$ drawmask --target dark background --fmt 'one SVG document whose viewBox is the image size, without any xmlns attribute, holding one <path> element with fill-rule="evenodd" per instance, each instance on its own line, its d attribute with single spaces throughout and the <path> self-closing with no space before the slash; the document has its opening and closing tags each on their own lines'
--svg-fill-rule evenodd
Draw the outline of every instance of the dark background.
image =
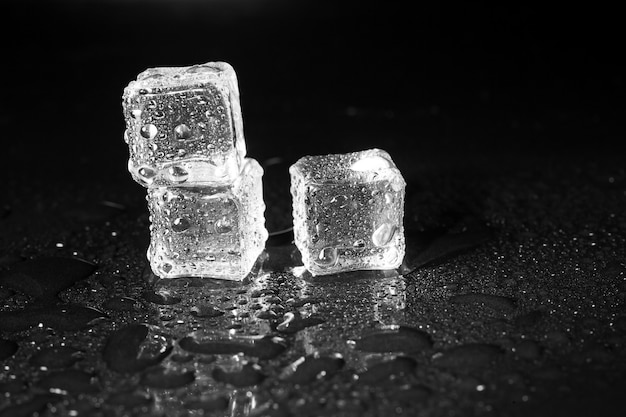
<svg viewBox="0 0 626 417">
<path fill-rule="evenodd" d="M 7 2 L 3 4 L 3 79 L 1 121 L 5 145 L 3 155 L 9 178 L 84 178 L 117 181 L 120 186 L 135 187 L 125 169 L 127 153 L 122 137 L 121 95 L 123 87 L 145 68 L 157 66 L 184 66 L 215 60 L 231 62 L 238 74 L 249 155 L 262 161 L 279 155 L 288 164 L 302 155 L 351 151 L 376 146 L 388 150 L 403 171 L 427 163 L 460 164 L 468 160 L 481 163 L 522 163 L 533 158 L 615 158 L 624 134 L 624 68 L 621 64 L 623 31 L 617 10 L 599 5 L 557 7 L 520 2 L 504 6 L 426 2 L 239 0 L 235 1 L 59 0 Z"/>
<path fill-rule="evenodd" d="M 266 226 L 272 233 L 292 226 L 288 166 L 302 155 L 344 152 L 376 147 L 388 150 L 407 181 L 404 222 L 408 245 L 405 263 L 418 269 L 405 275 L 407 308 L 398 312 L 408 326 L 432 326 L 436 350 L 478 342 L 487 344 L 487 353 L 506 349 L 503 366 L 476 369 L 453 381 L 428 357 L 417 367 L 434 378 L 425 381 L 435 392 L 430 414 L 466 414 L 484 400 L 475 389 L 480 381 L 487 383 L 486 398 L 501 406 L 482 414 L 533 415 L 606 415 L 623 406 L 626 284 L 626 175 L 623 149 L 625 112 L 624 15 L 598 2 L 560 7 L 519 2 L 496 7 L 436 2 L 268 0 L 94 0 L 4 1 L 0 7 L 2 48 L 0 203 L 0 272 L 48 256 L 72 256 L 96 263 L 99 271 L 66 291 L 63 300 L 104 309 L 114 326 L 146 319 L 158 321 L 151 290 L 154 283 L 144 264 L 149 237 L 145 189 L 133 182 L 126 168 L 128 149 L 123 140 L 122 89 L 143 70 L 155 66 L 184 66 L 218 60 L 230 62 L 238 73 L 248 154 L 263 163 Z M 314 333 L 316 342 L 344 344 L 345 326 L 370 326 L 371 307 L 360 302 L 372 296 L 377 279 L 313 286 L 328 308 L 353 313 L 354 320 Z M 12 360 L 24 380 L 40 379 L 41 371 L 24 365 L 41 343 L 56 344 L 62 337 L 37 326 L 27 333 L 3 332 L 1 336 L 20 346 Z M 13 320 L 39 320 L 20 294 L 21 276 L 4 280 L 19 292 L 0 290 L 5 309 L 26 307 Z M 112 326 L 106 323 L 92 332 L 78 331 L 62 342 L 93 351 L 92 337 L 107 338 Z M 277 274 L 273 291 L 287 301 L 297 280 Z M 180 316 L 190 323 L 192 298 L 174 280 L 171 289 L 183 299 Z M 292 255 L 291 234 L 279 232 L 266 245 Z M 333 398 L 352 398 L 351 388 L 333 383 L 326 386 Z M 4 398 L 9 408 L 30 397 L 30 391 Z M 377 388 L 392 398 L 396 385 L 381 383 Z M 128 297 L 143 301 L 141 310 L 128 309 Z M 51 272 L 62 283 L 71 281 L 63 269 Z M 49 274 L 35 270 L 33 282 L 46 282 Z M 509 369 L 516 370 L 519 386 L 506 379 Z M 223 287 L 233 300 L 238 287 Z M 279 257 L 272 268 L 284 268 L 286 260 Z M 478 350 L 478 364 L 485 364 L 484 350 Z M 526 408 L 519 406 L 529 392 L 531 399 Z M 81 405 L 71 396 L 65 407 Z M 464 362 L 476 362 L 471 353 Z M 174 331 L 186 334 L 184 325 Z"/>
</svg>

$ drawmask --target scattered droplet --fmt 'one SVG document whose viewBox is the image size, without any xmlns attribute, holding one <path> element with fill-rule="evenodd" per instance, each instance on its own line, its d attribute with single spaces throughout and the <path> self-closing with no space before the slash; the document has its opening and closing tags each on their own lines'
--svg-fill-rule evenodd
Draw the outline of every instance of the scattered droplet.
<svg viewBox="0 0 626 417">
<path fill-rule="evenodd" d="M 140 324 L 130 324 L 114 332 L 109 338 L 104 348 L 103 355 L 105 361 L 108 367 L 114 371 L 121 373 L 135 373 L 161 362 L 172 351 L 172 346 L 165 347 L 163 351 L 152 357 L 139 356 L 142 345 L 148 334 L 148 327 Z"/>
<path fill-rule="evenodd" d="M 92 308 L 71 304 L 66 304 L 14 311 L 0 312 L 0 330 L 11 332 L 25 330 L 40 325 L 62 331 L 80 330 L 89 326 L 95 321 L 106 315 L 100 311 Z"/>
<path fill-rule="evenodd" d="M 30 296 L 41 302 L 52 302 L 57 301 L 57 294 L 89 276 L 95 271 L 96 266 L 89 262 L 76 258 L 50 257 L 52 258 L 42 258 L 18 263 L 11 265 L 8 271 L 0 273 L 0 285 Z"/>
<path fill-rule="evenodd" d="M 413 328 L 405 326 L 401 326 L 397 329 L 381 330 L 374 332 L 356 341 L 355 348 L 362 351 L 383 353 L 384 352 L 411 352 L 427 350 L 432 347 L 432 341 L 430 336 L 426 332 Z"/>
<path fill-rule="evenodd" d="M 490 231 L 485 228 L 479 230 L 457 233 L 448 234 L 438 237 L 427 245 L 426 248 L 414 254 L 408 251 L 401 268 L 402 274 L 407 274 L 420 267 L 438 265 L 453 257 L 476 247 L 488 240 L 490 237 Z"/>
<path fill-rule="evenodd" d="M 203 410 L 204 412 L 223 411 L 227 409 L 231 400 L 225 396 L 218 396 L 211 398 L 206 399 L 190 400 L 185 402 L 185 409 L 190 410 Z"/>
<path fill-rule="evenodd" d="M 182 301 L 180 297 L 172 294 L 168 291 L 163 289 L 156 291 L 152 290 L 148 290 L 143 293 L 143 298 L 147 301 L 159 305 L 172 305 L 180 303 Z"/>
<path fill-rule="evenodd" d="M 256 385 L 262 382 L 266 377 L 261 371 L 260 365 L 249 363 L 242 366 L 241 370 L 232 372 L 228 372 L 219 367 L 215 368 L 212 373 L 212 376 L 216 381 L 229 384 L 235 387 L 244 387 Z"/>
<path fill-rule="evenodd" d="M 304 318 L 298 313 L 289 312 L 284 315 L 283 320 L 285 320 L 276 326 L 276 330 L 282 333 L 286 333 L 291 334 L 295 333 L 308 327 L 315 326 L 321 324 L 326 321 L 322 319 L 317 317 L 306 317 Z"/>
<path fill-rule="evenodd" d="M 240 337 L 227 339 L 218 339 L 198 340 L 188 335 L 179 341 L 179 346 L 186 351 L 194 353 L 214 355 L 223 354 L 233 354 L 242 353 L 248 356 L 257 357 L 260 359 L 270 359 L 275 357 L 282 353 L 286 348 L 287 344 L 285 340 L 279 337 L 261 336 Z"/>
<path fill-rule="evenodd" d="M 415 371 L 417 364 L 414 359 L 407 357 L 397 357 L 397 358 L 379 363 L 369 367 L 365 372 L 358 374 L 359 380 L 358 378 L 359 383 L 368 384 L 386 384 L 391 377 L 396 377 L 400 375 L 406 375 L 411 374 Z"/>
<path fill-rule="evenodd" d="M 295 308 L 301 307 L 306 305 L 309 304 L 317 304 L 323 301 L 321 298 L 315 297 L 307 297 L 295 300 L 294 300 L 290 302 L 288 301 L 289 305 L 290 305 Z"/>
<path fill-rule="evenodd" d="M 190 311 L 193 316 L 203 318 L 212 318 L 224 315 L 226 313 L 218 309 L 213 306 L 206 304 L 203 304 L 192 307 Z"/>
<path fill-rule="evenodd" d="M 177 372 L 158 366 L 160 367 L 153 368 L 143 373 L 141 377 L 141 384 L 152 388 L 169 389 L 178 388 L 192 383 L 195 379 L 195 373 L 192 371 L 187 371 Z"/>
<path fill-rule="evenodd" d="M 307 357 L 302 357 L 291 364 L 281 373 L 281 378 L 295 384 L 306 384 L 322 378 L 326 378 L 331 376 L 341 369 L 345 364 L 345 360 L 338 354 L 320 357 L 311 356 Z"/>
</svg>

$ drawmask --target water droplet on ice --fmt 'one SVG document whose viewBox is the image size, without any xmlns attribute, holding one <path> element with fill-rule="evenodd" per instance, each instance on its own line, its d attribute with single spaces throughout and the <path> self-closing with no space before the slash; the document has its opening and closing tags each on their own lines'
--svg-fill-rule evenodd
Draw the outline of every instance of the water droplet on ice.
<svg viewBox="0 0 626 417">
<path fill-rule="evenodd" d="M 185 231 L 189 229 L 190 227 L 190 222 L 186 218 L 180 217 L 182 218 L 176 218 L 172 223 L 172 230 L 175 232 L 180 233 Z"/>
<path fill-rule="evenodd" d="M 355 171 L 372 171 L 391 168 L 393 166 L 391 162 L 387 159 L 381 156 L 369 156 L 359 160 L 353 164 L 350 168 Z"/>
<path fill-rule="evenodd" d="M 366 244 L 364 240 L 362 239 L 357 239 L 353 244 L 353 246 L 357 248 L 361 248 L 365 247 Z"/>
<path fill-rule="evenodd" d="M 396 248 L 392 247 L 389 247 L 385 253 L 384 252 L 383 258 L 386 263 L 393 263 L 397 260 L 398 256 L 398 252 Z"/>
<path fill-rule="evenodd" d="M 215 223 L 215 230 L 217 233 L 221 233 L 221 234 L 230 232 L 232 230 L 232 226 L 230 221 L 225 217 L 224 217 L 220 219 Z"/>
<path fill-rule="evenodd" d="M 170 178 L 173 182 L 183 182 L 187 180 L 189 175 L 187 171 L 181 167 L 176 165 L 171 167 L 168 170 Z"/>
<path fill-rule="evenodd" d="M 162 263 L 159 267 L 163 272 L 168 273 L 172 270 L 173 266 L 171 264 L 167 263 Z"/>
<path fill-rule="evenodd" d="M 337 249 L 332 247 L 324 247 L 320 252 L 317 258 L 314 259 L 314 261 L 318 266 L 323 267 L 331 267 L 335 265 L 337 261 Z"/>
<path fill-rule="evenodd" d="M 139 119 L 141 116 L 142 111 L 138 109 L 133 109 L 135 110 L 131 110 L 131 117 L 134 119 Z"/>
<path fill-rule="evenodd" d="M 158 131 L 158 130 L 155 125 L 151 124 L 146 124 L 141 127 L 140 132 L 141 136 L 146 139 L 153 139 L 156 135 Z"/>
<path fill-rule="evenodd" d="M 188 126 L 184 124 L 181 124 L 177 126 L 174 130 L 176 137 L 179 140 L 185 140 L 190 138 L 191 136 L 191 130 Z"/>
<path fill-rule="evenodd" d="M 372 237 L 372 242 L 377 246 L 383 246 L 387 244 L 392 238 L 396 231 L 396 227 L 388 223 L 383 223 L 373 232 Z"/>
<path fill-rule="evenodd" d="M 139 167 L 138 174 L 146 180 L 150 180 L 155 177 L 156 173 L 156 172 L 153 168 L 146 166 L 144 166 L 140 168 Z"/>
</svg>

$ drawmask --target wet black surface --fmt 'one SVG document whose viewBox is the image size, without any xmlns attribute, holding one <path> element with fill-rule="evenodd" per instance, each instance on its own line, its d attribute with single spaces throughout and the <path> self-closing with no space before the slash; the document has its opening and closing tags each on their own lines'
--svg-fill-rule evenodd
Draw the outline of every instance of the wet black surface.
<svg viewBox="0 0 626 417">
<path fill-rule="evenodd" d="M 90 6 L 68 1 L 8 4 L 7 14 L 23 24 L 7 32 L 8 74 L 0 114 L 4 140 L 0 208 L 0 416 L 155 416 L 320 416 L 613 415 L 623 408 L 626 368 L 626 176 L 620 144 L 624 135 L 624 69 L 619 61 L 617 13 L 601 8 L 536 9 L 528 5 L 491 9 L 420 6 L 419 14 L 395 5 L 306 3 L 296 6 L 277 0 L 232 7 L 218 1 L 203 6 L 196 2 L 94 2 Z M 146 66 L 191 64 L 210 60 L 230 61 L 239 74 L 248 154 L 263 163 L 267 227 L 272 234 L 253 274 L 241 283 L 192 278 L 161 281 L 148 270 L 145 255 L 149 238 L 145 192 L 127 173 L 120 100 L 122 87 Z M 407 180 L 406 216 L 407 256 L 399 271 L 366 271 L 316 278 L 304 271 L 292 242 L 288 168 L 300 155 L 353 151 L 375 146 L 388 150 Z M 145 24 L 162 30 L 149 36 Z"/>
</svg>

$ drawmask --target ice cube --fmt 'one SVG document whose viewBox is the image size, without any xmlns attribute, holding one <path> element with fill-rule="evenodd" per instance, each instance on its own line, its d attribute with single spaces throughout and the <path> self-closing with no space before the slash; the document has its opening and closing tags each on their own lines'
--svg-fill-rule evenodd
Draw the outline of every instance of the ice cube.
<svg viewBox="0 0 626 417">
<path fill-rule="evenodd" d="M 387 152 L 378 148 L 354 153 L 303 157 L 290 167 L 293 208 L 295 242 L 302 255 L 304 266 L 314 275 L 324 275 L 353 270 L 373 270 L 398 268 L 403 260 L 405 247 L 403 220 L 405 181 Z"/>
<path fill-rule="evenodd" d="M 177 186 L 187 184 L 208 184 L 229 180 L 238 175 L 246 153 L 236 74 L 229 64 L 222 62 L 210 62 L 205 64 L 186 67 L 151 68 L 139 74 L 136 81 L 132 81 L 123 91 L 123 111 L 126 123 L 124 138 L 129 147 L 130 156 L 128 168 L 134 179 L 144 186 Z"/>
<path fill-rule="evenodd" d="M 265 207 L 262 194 L 262 180 L 263 170 L 256 160 L 246 158 L 240 175 L 231 182 L 213 186 L 153 187 L 148 188 L 148 202 L 151 218 L 151 242 L 148 251 L 148 258 L 154 273 L 163 278 L 172 278 L 184 276 L 209 277 L 233 280 L 241 280 L 250 272 L 263 249 L 268 236 L 265 226 L 264 213 Z"/>
</svg>

